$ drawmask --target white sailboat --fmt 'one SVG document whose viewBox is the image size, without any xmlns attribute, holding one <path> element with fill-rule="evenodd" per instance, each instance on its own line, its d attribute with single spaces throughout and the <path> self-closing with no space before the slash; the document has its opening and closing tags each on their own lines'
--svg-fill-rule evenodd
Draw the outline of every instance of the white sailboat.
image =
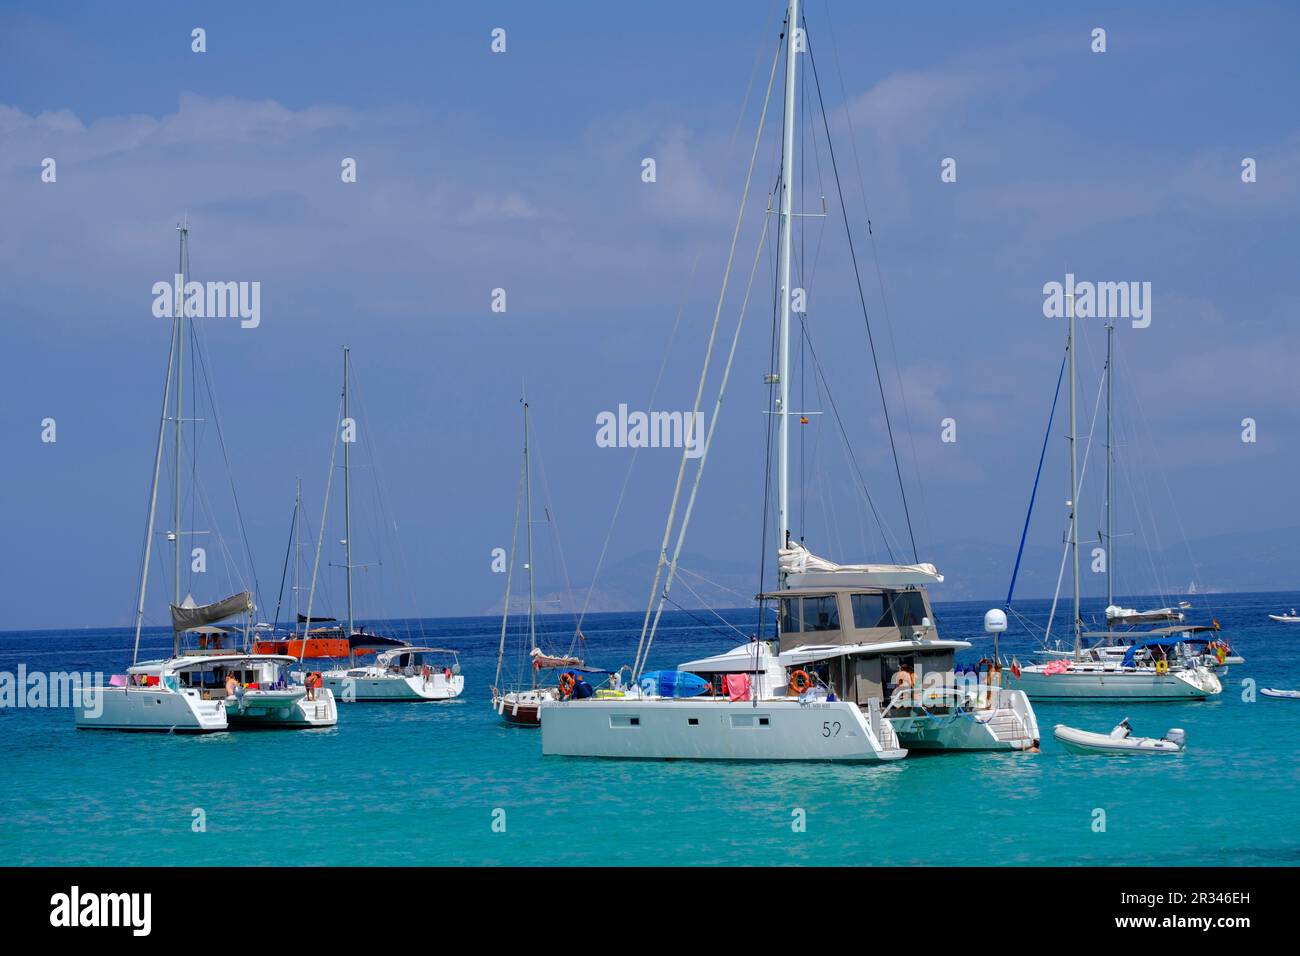
<svg viewBox="0 0 1300 956">
<path fill-rule="evenodd" d="M 667 554 L 687 461 L 684 456 L 630 683 L 584 700 L 543 700 L 540 707 L 544 754 L 605 757 L 873 762 L 901 759 L 910 747 L 942 749 L 1034 749 L 1039 732 L 1026 696 L 992 686 L 956 686 L 952 656 L 970 643 L 938 638 L 925 586 L 943 580 L 932 564 L 840 566 L 816 557 L 789 537 L 789 439 L 790 411 L 791 230 L 796 108 L 798 0 L 789 0 L 785 28 L 785 103 L 779 204 L 777 369 L 767 380 L 777 386 L 777 530 L 780 588 L 758 599 L 778 607 L 778 640 L 770 642 L 755 637 L 731 651 L 679 665 L 676 671 L 644 672 L 649 649 L 674 578 L 731 366 L 729 357 L 671 559 Z"/>
<path fill-rule="evenodd" d="M 242 643 L 247 646 L 254 606 L 248 591 L 199 607 L 190 596 L 181 599 L 183 539 L 187 533 L 182 527 L 182 429 L 184 422 L 184 356 L 187 340 L 182 293 L 189 275 L 188 224 L 180 225 L 179 271 L 183 278 L 178 288 L 156 453 L 136 612 L 133 662 L 124 674 L 113 676 L 108 687 L 85 689 L 75 709 L 76 726 L 81 729 L 209 733 L 237 726 L 315 727 L 332 725 L 338 720 L 332 696 L 295 682 L 289 671 L 290 657 L 241 652 L 232 631 L 215 625 L 241 614 L 246 616 Z M 168 422 L 174 425 L 174 526 L 166 535 L 173 544 L 175 565 L 174 599 L 170 608 L 173 630 L 172 657 L 140 663 L 139 645 L 144 616 L 162 462 Z M 186 638 L 192 638 L 198 647 L 186 647 Z"/>
<path fill-rule="evenodd" d="M 493 710 L 508 724 L 525 727 L 540 726 L 540 706 L 543 700 L 559 700 L 568 694 L 559 684 L 539 686 L 537 676 L 542 669 L 582 667 L 583 661 L 570 655 L 555 657 L 545 655 L 538 644 L 537 635 L 531 468 L 529 455 L 530 441 L 529 403 L 521 398 L 524 433 L 521 484 L 516 503 L 516 515 L 509 556 L 497 666 L 491 690 Z M 503 682 L 507 644 L 507 636 L 519 520 L 519 508 L 523 505 L 526 545 L 526 568 L 528 576 L 527 630 L 529 655 L 524 664 L 530 674 L 527 686 L 521 680 L 515 686 L 506 686 Z"/>
<path fill-rule="evenodd" d="M 451 648 L 416 646 L 391 638 L 358 632 L 354 619 L 353 583 L 351 472 L 351 440 L 346 437 L 343 441 L 344 509 L 344 532 L 348 659 L 347 666 L 328 669 L 320 674 L 325 688 L 343 702 L 404 702 L 443 701 L 458 697 L 463 691 L 464 683 L 457 650 Z M 312 608 L 329 503 L 328 483 L 304 628 L 312 622 Z M 350 349 L 344 346 L 343 353 L 342 414 L 340 432 L 350 421 Z M 357 653 L 382 648 L 372 664 L 358 664 Z M 304 641 L 300 658 L 308 655 L 308 642 Z"/>
<path fill-rule="evenodd" d="M 1073 598 L 1072 645 L 1068 656 L 1022 667 L 1016 662 L 1008 673 L 1007 684 L 1023 691 L 1032 699 L 1057 701 L 1119 699 L 1134 701 L 1202 699 L 1222 692 L 1222 683 L 1202 658 L 1189 650 L 1185 635 L 1206 628 L 1177 624 L 1155 632 L 1084 632 L 1080 609 L 1081 598 L 1078 525 L 1078 493 L 1075 312 L 1072 296 L 1067 297 L 1068 328 L 1070 501 L 1068 544 L 1072 565 Z M 1112 587 L 1111 465 L 1110 406 L 1109 392 L 1113 376 L 1113 324 L 1107 326 L 1108 342 L 1106 372 L 1108 389 L 1106 490 L 1107 504 L 1107 615 L 1117 610 L 1116 620 L 1165 617 L 1181 621 L 1182 613 L 1169 608 L 1154 612 L 1126 614 L 1115 605 Z M 1118 656 L 1111 650 L 1118 636 L 1127 640 Z M 1085 645 L 1085 640 L 1096 641 L 1092 646 Z"/>
</svg>

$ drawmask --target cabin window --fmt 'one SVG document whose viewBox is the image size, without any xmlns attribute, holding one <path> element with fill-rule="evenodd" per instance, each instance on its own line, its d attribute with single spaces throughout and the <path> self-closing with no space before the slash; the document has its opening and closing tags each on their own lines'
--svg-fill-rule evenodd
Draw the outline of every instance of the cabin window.
<svg viewBox="0 0 1300 956">
<path fill-rule="evenodd" d="M 779 602 L 779 625 L 781 633 L 793 633 L 798 631 L 797 620 L 797 599 L 784 599 Z"/>
<path fill-rule="evenodd" d="M 808 632 L 840 630 L 838 610 L 835 596 L 805 597 L 802 604 L 803 610 L 803 631 Z"/>
<path fill-rule="evenodd" d="M 886 597 L 883 593 L 851 594 L 851 602 L 855 628 L 870 628 L 893 627 L 893 619 L 886 601 Z"/>
<path fill-rule="evenodd" d="M 698 726 L 699 722 L 698 718 L 688 718 L 688 726 Z"/>
<path fill-rule="evenodd" d="M 920 626 L 926 615 L 925 603 L 920 591 L 911 591 L 895 592 L 890 595 L 892 604 L 894 621 L 901 627 L 910 626 Z"/>
</svg>

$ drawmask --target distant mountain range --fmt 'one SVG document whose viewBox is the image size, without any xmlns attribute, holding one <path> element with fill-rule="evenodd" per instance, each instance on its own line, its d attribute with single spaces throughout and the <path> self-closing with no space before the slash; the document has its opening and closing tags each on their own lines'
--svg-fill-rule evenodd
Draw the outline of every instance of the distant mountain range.
<svg viewBox="0 0 1300 956">
<path fill-rule="evenodd" d="M 1116 594 L 1181 595 L 1192 593 L 1282 591 L 1300 590 L 1300 526 L 1228 533 L 1168 545 L 1153 554 L 1122 547 L 1118 556 Z M 992 605 L 1004 601 L 1015 556 L 1015 539 L 1005 542 L 964 540 L 934 546 L 921 559 L 934 562 L 946 580 L 931 591 L 938 601 L 986 600 Z M 748 606 L 758 587 L 758 562 L 728 561 L 685 551 L 671 598 L 683 608 Z M 590 599 L 590 612 L 645 610 L 657 555 L 645 550 L 606 567 Z M 1063 547 L 1027 546 L 1016 587 L 1017 599 L 1050 598 L 1055 589 Z M 567 590 L 539 585 L 538 608 L 541 613 L 579 611 L 588 597 L 586 585 Z M 1104 594 L 1103 576 L 1091 572 L 1091 544 L 1080 551 L 1084 596 Z M 1062 595 L 1069 594 L 1069 567 L 1062 582 Z M 824 555 L 833 560 L 854 561 L 856 556 Z M 500 614 L 500 601 L 482 613 Z M 768 566 L 768 581 L 772 581 L 773 556 Z M 512 605 L 520 608 L 522 598 L 517 594 Z"/>
</svg>

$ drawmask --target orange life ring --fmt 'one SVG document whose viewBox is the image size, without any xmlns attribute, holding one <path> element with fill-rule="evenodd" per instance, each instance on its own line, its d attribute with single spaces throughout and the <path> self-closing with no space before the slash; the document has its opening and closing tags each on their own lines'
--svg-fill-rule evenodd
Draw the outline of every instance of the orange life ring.
<svg viewBox="0 0 1300 956">
<path fill-rule="evenodd" d="M 572 674 L 565 672 L 560 676 L 559 685 L 563 698 L 568 698 L 572 693 L 575 684 L 575 680 Z"/>
<path fill-rule="evenodd" d="M 804 670 L 800 669 L 792 673 L 790 679 L 790 688 L 797 694 L 801 694 L 807 691 L 812 685 L 812 679 Z"/>
</svg>

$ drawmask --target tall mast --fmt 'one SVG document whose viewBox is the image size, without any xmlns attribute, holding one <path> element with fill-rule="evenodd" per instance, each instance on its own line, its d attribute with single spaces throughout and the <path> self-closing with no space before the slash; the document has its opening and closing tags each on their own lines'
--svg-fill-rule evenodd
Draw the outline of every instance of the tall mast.
<svg viewBox="0 0 1300 956">
<path fill-rule="evenodd" d="M 1106 390 L 1107 421 L 1106 440 L 1106 513 L 1105 548 L 1107 596 L 1107 607 L 1114 605 L 1113 584 L 1114 567 L 1113 540 L 1112 478 L 1113 462 L 1112 423 L 1112 393 L 1114 373 L 1113 360 L 1113 339 L 1114 325 L 1113 321 L 1106 325 L 1107 333 Z"/>
<path fill-rule="evenodd" d="M 144 612 L 155 522 L 157 501 L 169 408 L 175 355 L 178 349 L 179 313 L 174 313 L 171 339 L 157 441 L 144 548 L 138 594 L 132 664 L 137 662 Z"/>
<path fill-rule="evenodd" d="M 533 558 L 533 539 L 531 493 L 531 476 L 529 460 L 529 405 L 525 399 L 521 399 L 524 413 L 524 462 L 525 484 L 525 516 L 527 547 L 527 560 L 529 591 L 528 620 L 530 651 L 537 648 L 535 625 L 535 596 Z M 530 665 L 531 684 L 536 687 L 536 672 Z"/>
<path fill-rule="evenodd" d="M 1077 657 L 1080 639 L 1080 572 L 1078 548 L 1078 509 L 1076 386 L 1076 353 L 1074 296 L 1067 296 L 1068 311 L 1069 405 L 1070 428 L 1069 433 L 1070 477 L 1070 546 L 1072 558 L 1073 592 L 1073 612 L 1072 627 L 1074 651 Z"/>
<path fill-rule="evenodd" d="M 794 157 L 796 91 L 796 56 L 795 35 L 798 28 L 798 0 L 789 0 L 786 33 L 785 101 L 782 146 L 779 246 L 780 320 L 778 364 L 778 502 L 777 525 L 778 548 L 785 548 L 789 533 L 789 369 L 792 227 L 792 192 Z"/>
<path fill-rule="evenodd" d="M 350 491 L 350 448 L 351 442 L 345 439 L 343 443 L 344 455 L 344 488 L 345 506 L 344 510 L 345 524 L 345 539 L 346 597 L 348 634 L 349 642 L 354 632 L 352 562 L 350 510 L 351 506 Z M 343 346 L 344 367 L 343 390 L 342 394 L 344 427 L 349 426 L 349 347 Z M 355 435 L 354 431 L 349 434 Z"/>
<path fill-rule="evenodd" d="M 301 539 L 301 480 L 300 475 L 296 480 L 295 508 L 294 517 L 294 560 L 293 595 L 293 607 L 295 618 L 295 626 L 297 622 L 297 616 L 300 611 L 299 593 L 300 587 Z"/>
<path fill-rule="evenodd" d="M 182 465 L 183 383 L 184 348 L 185 344 L 185 287 L 188 281 L 188 225 L 186 220 L 178 227 L 179 237 L 179 249 L 178 274 L 182 277 L 177 294 L 178 300 L 174 319 L 177 329 L 176 368 L 176 394 L 174 410 L 174 516 L 173 532 L 175 581 L 174 586 L 174 604 L 180 606 L 182 599 L 181 568 L 182 564 L 182 500 L 181 487 Z"/>
</svg>

